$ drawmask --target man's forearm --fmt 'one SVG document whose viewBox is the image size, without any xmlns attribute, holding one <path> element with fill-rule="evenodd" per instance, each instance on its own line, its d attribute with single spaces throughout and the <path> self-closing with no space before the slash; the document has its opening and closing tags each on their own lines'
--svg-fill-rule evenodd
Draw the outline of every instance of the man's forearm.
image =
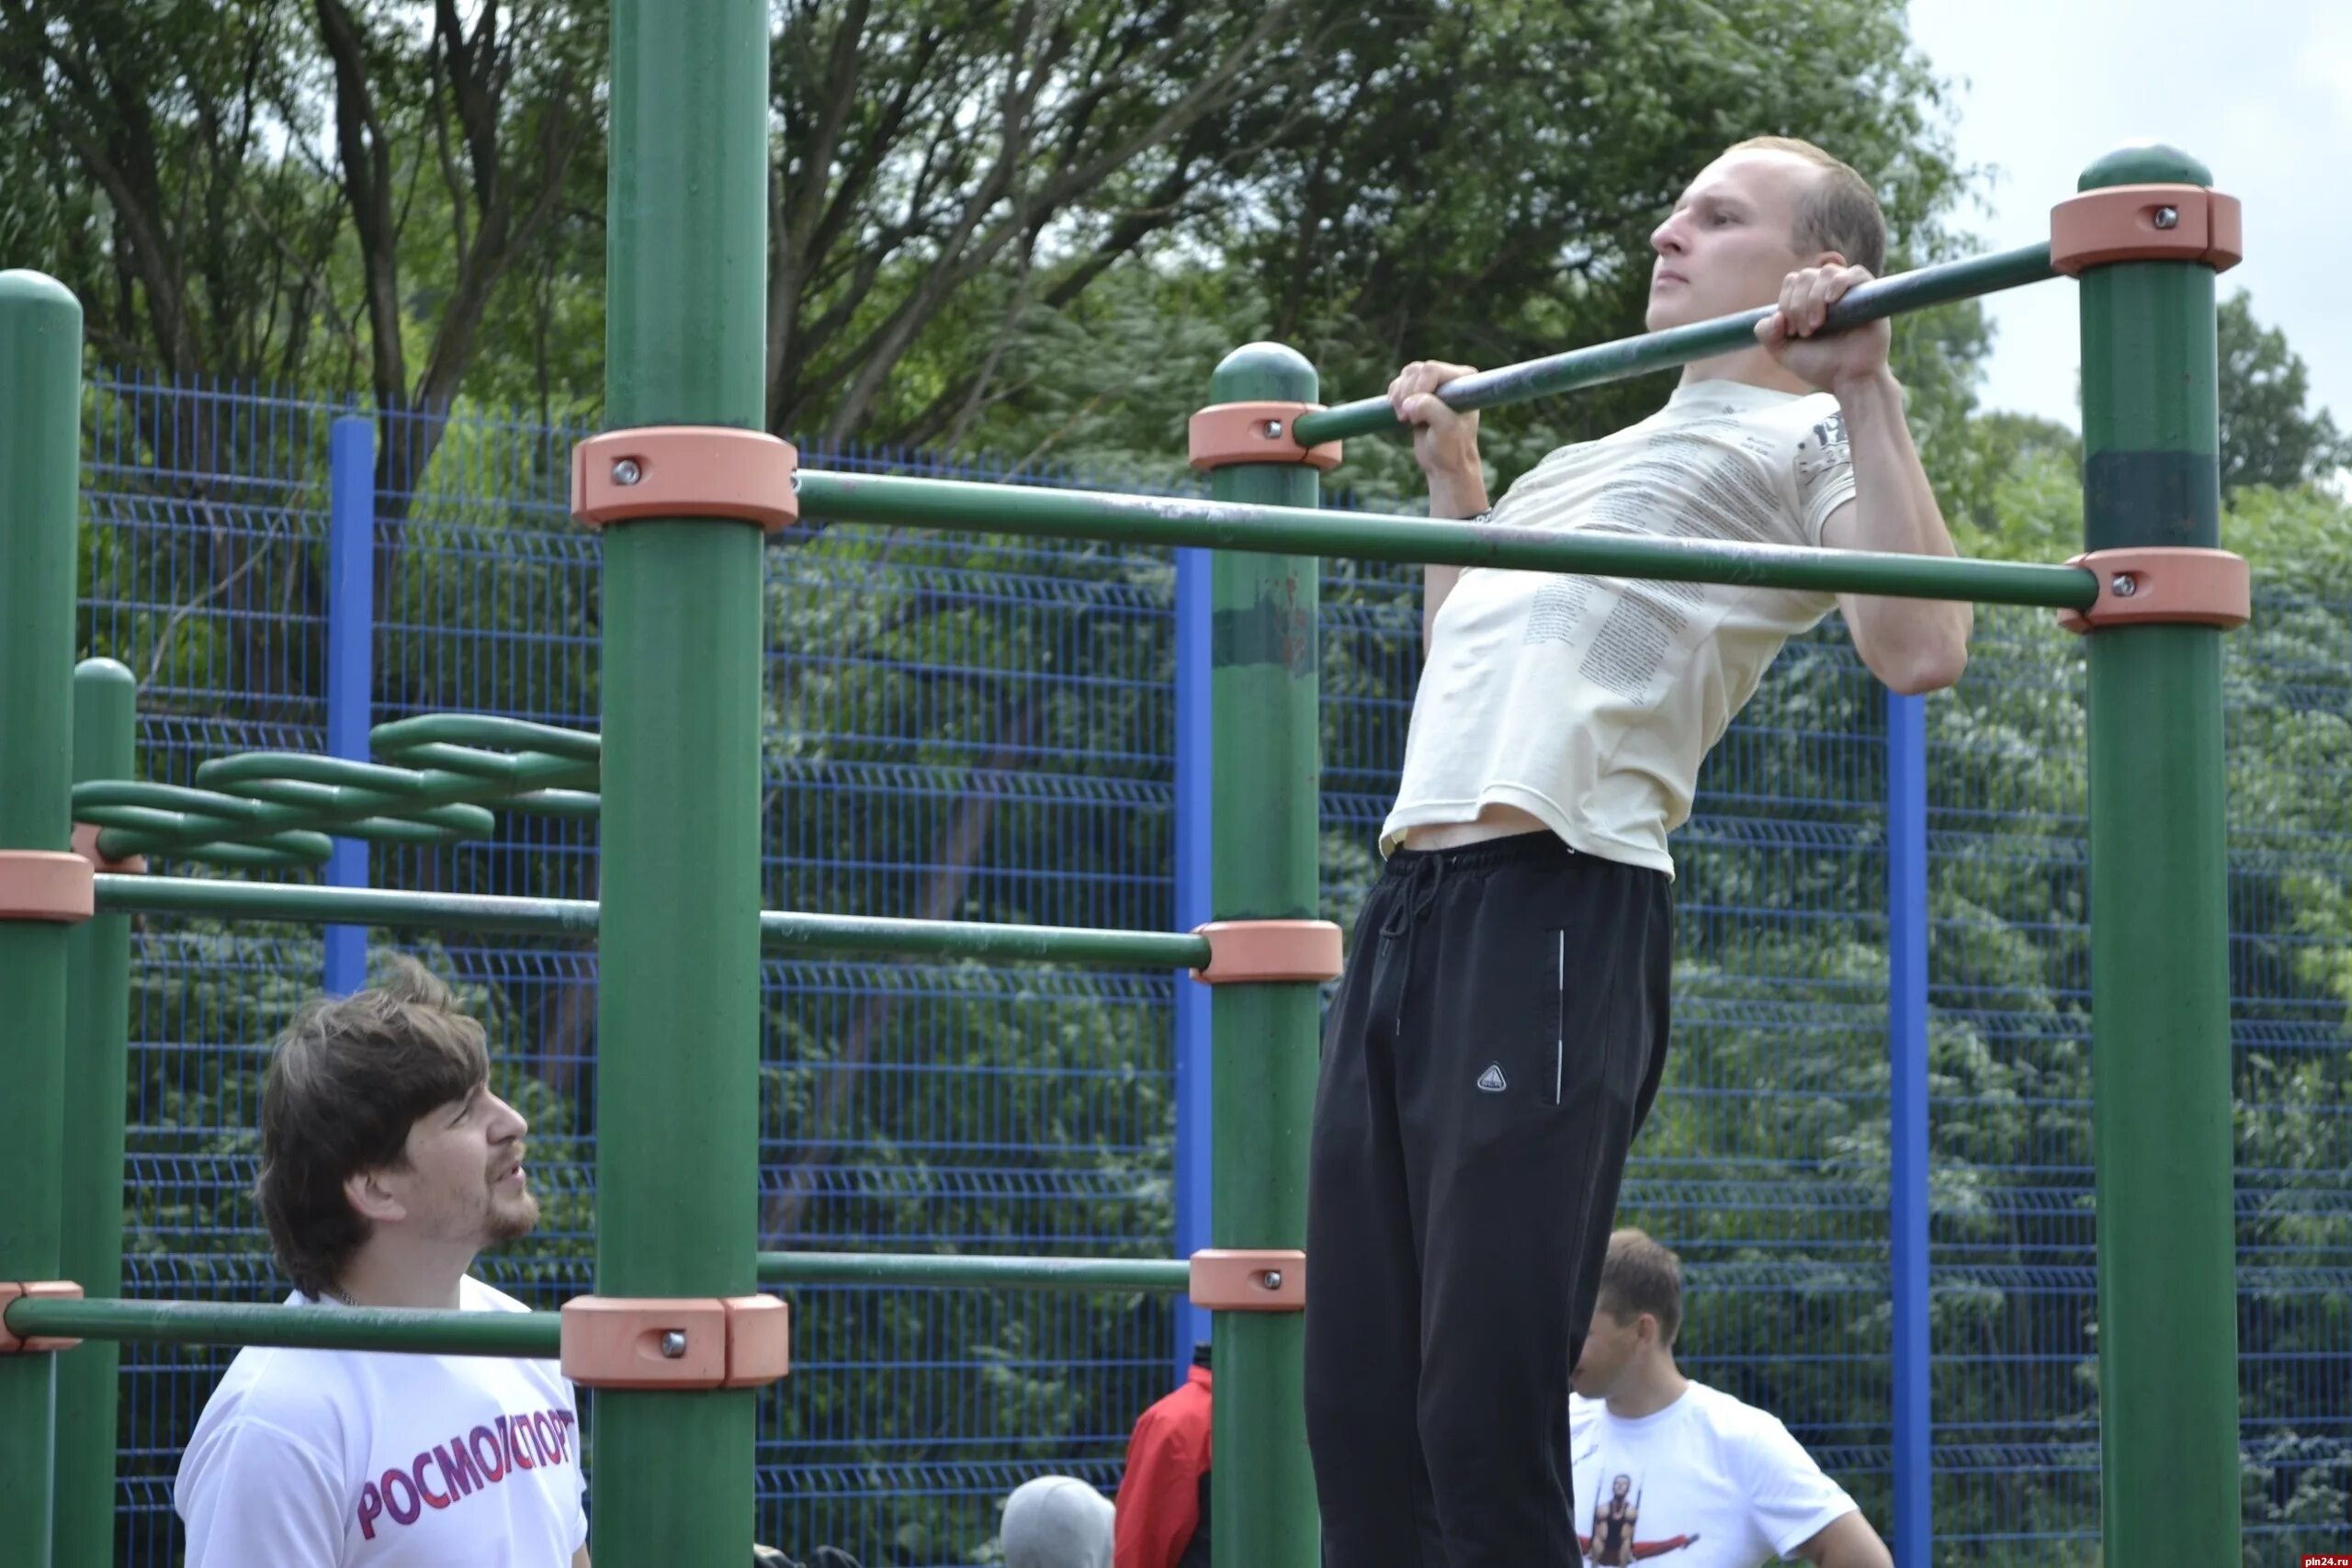
<svg viewBox="0 0 2352 1568">
<path fill-rule="evenodd" d="M 1819 1568 L 1892 1568 L 1890 1553 L 1881 1539 L 1872 1532 L 1865 1530 L 1838 1538 L 1818 1559 Z"/>
<path fill-rule="evenodd" d="M 1956 553 L 1932 489 L 1923 470 L 1904 414 L 1901 391 L 1890 374 L 1882 373 L 1836 391 L 1844 418 L 1856 486 L 1853 537 L 1844 541 L 1862 549 L 1950 558 Z M 1973 626 L 1973 609 L 1967 603 L 1858 598 L 1849 609 L 1858 644 L 1883 676 L 1913 674 L 1914 680 L 1894 680 L 1899 690 L 1915 683 L 1940 684 L 1957 675 Z"/>
<path fill-rule="evenodd" d="M 1466 473 L 1444 471 L 1430 476 L 1430 516 L 1440 519 L 1464 519 L 1476 516 L 1488 509 L 1487 493 L 1482 468 Z M 1459 566 L 1425 565 L 1422 623 L 1424 649 L 1430 645 L 1436 615 L 1460 576 Z"/>
</svg>

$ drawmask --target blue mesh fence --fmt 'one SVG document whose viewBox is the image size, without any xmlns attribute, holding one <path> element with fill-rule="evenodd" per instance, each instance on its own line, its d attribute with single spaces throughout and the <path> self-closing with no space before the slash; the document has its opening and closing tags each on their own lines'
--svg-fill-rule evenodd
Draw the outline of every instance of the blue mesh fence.
<svg viewBox="0 0 2352 1568">
<path fill-rule="evenodd" d="M 1685 1369 L 1777 1413 L 1882 1522 L 1890 1498 L 1884 728 L 1880 693 L 1834 625 L 1791 649 L 1708 763 L 1692 823 L 1679 835 L 1677 1023 L 1665 1090 L 1629 1172 L 1623 1216 L 1679 1247 L 1690 1271 Z M 771 908 L 1153 929 L 1172 924 L 1172 566 L 1165 552 L 846 529 L 789 536 L 768 551 L 763 902 Z M 1968 683 L 1930 703 L 1935 1496 L 1939 1562 L 2096 1562 L 2098 1484 L 2079 648 L 2040 617 L 1986 613 Z M 1173 1244 L 1172 976 L 775 957 L 764 966 L 762 1246 L 1167 1255 Z M 2248 1561 L 2352 1545 L 2345 1513 L 2352 1363 L 2344 919 L 2352 875 L 2352 611 L 2282 599 L 2231 643 L 2233 901 Z M 987 1562 L 999 1498 L 1049 1470 L 1114 1485 L 1133 1417 L 1170 1384 L 1171 1311 L 1156 1300 L 840 1287 L 798 1291 L 795 1376 L 761 1402 L 760 1537 L 794 1549 L 835 1542 L 876 1565 Z M 327 432 L 338 406 L 103 379 L 89 394 L 85 650 L 121 658 L 141 680 L 141 768 L 178 783 L 211 755 L 325 746 Z M 595 727 L 597 545 L 564 516 L 569 430 L 468 417 L 396 424 L 379 439 L 435 445 L 416 491 L 377 498 L 376 718 L 458 707 Z M 322 974 L 316 931 L 157 919 L 135 936 L 126 1287 L 132 1294 L 256 1300 L 283 1292 L 247 1195 L 266 1044 Z M 530 1116 L 542 1229 L 481 1262 L 490 1281 L 544 1307 L 590 1285 L 596 971 L 589 946 L 472 938 L 408 943 L 460 985 L 492 1034 L 501 1085 Z M 1419 660 L 1416 573 L 1325 563 L 1325 908 L 1348 921 L 1372 875 Z M 177 1562 L 170 1476 L 225 1352 L 136 1347 L 124 1355 L 121 1561 Z M 371 852 L 378 885 L 594 898 L 593 827 L 509 813 L 490 842 Z M 809 466 L 1065 483 L 897 451 L 807 452 Z"/>
</svg>

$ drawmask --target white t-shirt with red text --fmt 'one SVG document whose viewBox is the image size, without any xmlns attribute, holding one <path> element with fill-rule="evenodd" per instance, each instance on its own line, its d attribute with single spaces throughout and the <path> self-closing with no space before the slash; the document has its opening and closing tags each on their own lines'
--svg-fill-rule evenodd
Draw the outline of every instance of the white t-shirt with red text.
<svg viewBox="0 0 2352 1568">
<path fill-rule="evenodd" d="M 241 1351 L 207 1404 L 180 1463 L 175 1503 L 187 1529 L 187 1568 L 438 1568 L 459 1562 L 482 1568 L 567 1568 L 588 1538 L 575 1393 L 555 1361 L 252 1347 Z M 469 1277 L 459 1288 L 462 1311 L 527 1311 L 522 1303 Z M 334 1309 L 297 1292 L 288 1303 Z"/>
<path fill-rule="evenodd" d="M 1570 1395 L 1570 1455 L 1577 1534 L 1589 1568 L 1627 1568 L 1637 1562 L 1663 1568 L 1753 1568 L 1785 1555 L 1858 1506 L 1819 1467 L 1777 1417 L 1695 1381 L 1672 1404 L 1645 1417 L 1628 1419 L 1611 1413 L 1604 1402 Z"/>
</svg>

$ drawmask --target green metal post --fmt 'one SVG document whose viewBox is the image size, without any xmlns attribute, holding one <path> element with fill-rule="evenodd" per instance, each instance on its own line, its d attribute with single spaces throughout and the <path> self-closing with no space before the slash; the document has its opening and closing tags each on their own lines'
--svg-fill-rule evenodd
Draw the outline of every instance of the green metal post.
<svg viewBox="0 0 2352 1568">
<path fill-rule="evenodd" d="M 597 1140 L 599 1293 L 622 1296 L 734 1296 L 755 1292 L 763 532 L 742 522 L 646 520 L 605 530 L 600 978 Z M 761 0 L 614 0 L 612 34 L 606 416 L 612 428 L 682 423 L 763 429 L 770 8 Z M 595 1401 L 592 1556 L 600 1568 L 748 1562 L 752 1535 L 753 1390 L 685 1393 L 604 1391 Z"/>
<path fill-rule="evenodd" d="M 44 275 L 0 272 L 0 852 L 65 852 L 69 846 L 83 311 L 70 291 Z M 6 1007 L 0 1047 L 0 1280 L 20 1281 L 61 1279 L 63 1071 L 67 984 L 67 926 L 0 918 L 0 1000 Z M 51 1562 L 56 1354 L 0 1355 L 0 1562 L 40 1568 Z"/>
<path fill-rule="evenodd" d="M 129 1011 L 129 918 L 106 914 L 71 929 L 68 938 L 67 1071 L 64 1082 L 64 1155 L 62 1253 L 63 1277 L 79 1282 L 89 1299 L 120 1295 Z M 114 1562 L 119 1346 L 93 1339 L 59 1359 L 55 1559 L 61 1568 L 100 1568 Z M 134 771 L 136 683 L 129 669 L 111 660 L 92 658 L 74 671 L 73 780 L 127 779 Z"/>
<path fill-rule="evenodd" d="M 1214 919 L 1313 919 L 1318 914 L 1318 558 L 1219 551 L 1211 564 L 1211 749 L 1216 784 L 1211 814 L 1211 908 Z M 1211 998 L 1212 1157 L 1211 1234 L 1216 1247 L 1303 1248 L 1307 1146 L 1317 1053 L 1318 997 L 1313 983 L 1216 986 Z M 1303 1417 L 1303 1318 L 1297 1314 L 1218 1313 L 1212 1328 L 1216 1382 L 1214 1417 L 1217 1475 L 1211 1554 L 1218 1561 L 1263 1568 L 1310 1568 L 1319 1558 L 1317 1517 Z M 1213 374 L 1211 402 L 1316 400 L 1318 378 L 1305 358 L 1282 344 L 1255 344 L 1231 353 Z M 1317 471 L 1303 465 L 1249 464 L 1217 468 L 1211 483 L 1216 501 L 1313 509 L 1318 502 Z"/>
<path fill-rule="evenodd" d="M 2148 624 L 2090 633 L 2088 714 L 2094 1075 L 2104 1561 L 2141 1568 L 2241 1562 L 2221 632 L 2209 626 Z M 2184 261 L 2120 263 L 2086 272 L 2080 284 L 2086 547 L 2219 545 L 2215 281 L 2209 265 Z M 2170 149 L 2143 147 L 2104 157 L 2082 175 L 2080 189 L 2144 183 L 2211 184 L 2203 165 Z"/>
</svg>

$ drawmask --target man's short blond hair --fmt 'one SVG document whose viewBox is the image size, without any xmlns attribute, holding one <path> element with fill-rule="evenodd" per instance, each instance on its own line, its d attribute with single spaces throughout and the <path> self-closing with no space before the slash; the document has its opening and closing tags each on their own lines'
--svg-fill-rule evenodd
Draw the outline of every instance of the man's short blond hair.
<svg viewBox="0 0 2352 1568">
<path fill-rule="evenodd" d="M 1679 1332 L 1682 1315 L 1680 1265 L 1677 1254 L 1639 1229 L 1625 1226 L 1611 1233 L 1598 1287 L 1598 1307 L 1621 1325 L 1630 1324 L 1645 1312 L 1657 1320 L 1662 1342 L 1671 1347 Z"/>
<path fill-rule="evenodd" d="M 1832 251 L 1843 256 L 1849 265 L 1865 267 L 1874 276 L 1883 275 L 1887 238 L 1885 217 L 1872 188 L 1854 169 L 1815 144 L 1797 138 L 1768 136 L 1747 139 L 1726 152 L 1762 151 L 1788 153 L 1823 170 L 1799 201 L 1792 239 L 1799 252 Z"/>
</svg>

